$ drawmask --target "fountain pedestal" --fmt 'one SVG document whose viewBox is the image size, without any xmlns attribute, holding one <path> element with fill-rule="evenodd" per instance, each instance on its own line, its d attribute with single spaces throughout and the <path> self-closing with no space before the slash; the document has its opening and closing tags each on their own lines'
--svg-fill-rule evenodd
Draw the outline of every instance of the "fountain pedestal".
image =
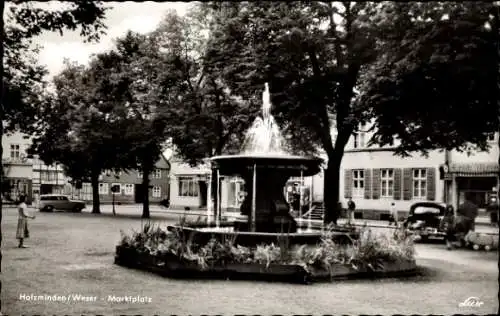
<svg viewBox="0 0 500 316">
<path fill-rule="evenodd" d="M 217 169 L 221 175 L 237 175 L 243 178 L 248 193 L 240 208 L 241 214 L 246 216 L 249 220 L 236 220 L 234 228 L 238 231 L 252 232 L 252 222 L 255 221 L 255 231 L 267 233 L 297 233 L 297 223 L 290 213 L 290 208 L 285 198 L 284 188 L 287 180 L 294 176 L 310 176 L 316 174 L 320 171 L 321 158 L 286 155 L 253 155 L 217 156 L 212 158 L 213 168 Z M 255 180 L 255 196 L 253 189 Z M 251 215 L 255 213 L 255 220 Z M 255 202 L 255 212 L 253 208 Z"/>
<path fill-rule="evenodd" d="M 290 208 L 284 196 L 283 188 L 289 176 L 272 169 L 265 166 L 260 165 L 256 171 L 255 214 L 255 231 L 259 232 L 280 233 L 295 233 L 297 230 L 297 224 L 294 218 L 289 214 Z M 253 189 L 251 185 L 245 185 L 250 188 L 248 193 L 240 208 L 241 214 L 247 217 L 247 221 L 235 221 L 235 231 L 252 231 L 252 207 Z M 251 184 L 253 180 L 253 172 L 249 172 L 241 175 L 247 184 Z"/>
</svg>

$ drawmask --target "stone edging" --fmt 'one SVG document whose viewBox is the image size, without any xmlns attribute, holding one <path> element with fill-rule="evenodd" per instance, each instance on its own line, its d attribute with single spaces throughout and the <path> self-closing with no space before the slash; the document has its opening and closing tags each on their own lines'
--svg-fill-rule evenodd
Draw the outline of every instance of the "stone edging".
<svg viewBox="0 0 500 316">
<path fill-rule="evenodd" d="M 415 261 L 388 262 L 383 262 L 384 269 L 376 269 L 371 271 L 365 268 L 355 269 L 352 266 L 340 264 L 331 272 L 323 270 L 316 270 L 308 271 L 299 265 L 295 265 L 244 263 L 228 263 L 224 265 L 213 266 L 203 270 L 199 267 L 197 263 L 181 259 L 173 255 L 169 255 L 162 259 L 146 253 L 138 253 L 135 249 L 121 246 L 116 246 L 115 264 L 126 267 L 149 271 L 163 276 L 183 278 L 249 279 L 254 280 L 269 280 L 298 283 L 309 283 L 313 281 L 329 281 L 345 279 L 376 278 L 405 276 L 412 275 L 417 273 L 417 267 Z"/>
</svg>

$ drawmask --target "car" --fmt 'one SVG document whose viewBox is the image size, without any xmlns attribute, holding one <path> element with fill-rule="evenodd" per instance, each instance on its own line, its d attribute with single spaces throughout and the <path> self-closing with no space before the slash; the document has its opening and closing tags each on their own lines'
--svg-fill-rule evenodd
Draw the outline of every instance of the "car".
<svg viewBox="0 0 500 316">
<path fill-rule="evenodd" d="M 62 210 L 76 212 L 81 212 L 86 206 L 84 201 L 75 200 L 71 199 L 66 195 L 54 194 L 46 194 L 40 196 L 40 203 L 39 208 L 41 212 L 51 212 L 55 210 Z"/>
<path fill-rule="evenodd" d="M 408 217 L 404 223 L 404 227 L 408 229 L 413 234 L 421 239 L 421 241 L 425 241 L 431 238 L 435 238 L 444 239 L 446 233 L 440 229 L 440 224 L 445 214 L 446 209 L 446 205 L 442 203 L 430 202 L 418 202 L 411 205 Z"/>
</svg>

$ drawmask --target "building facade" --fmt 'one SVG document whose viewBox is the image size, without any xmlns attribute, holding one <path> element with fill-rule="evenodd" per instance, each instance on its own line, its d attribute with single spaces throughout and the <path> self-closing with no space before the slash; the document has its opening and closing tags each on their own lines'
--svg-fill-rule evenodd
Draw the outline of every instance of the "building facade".
<svg viewBox="0 0 500 316">
<path fill-rule="evenodd" d="M 463 202 L 466 197 L 482 208 L 486 207 L 487 196 L 499 187 L 498 173 L 499 169 L 498 162 L 499 153 L 498 144 L 498 134 L 489 135 L 490 148 L 489 152 L 474 152 L 468 153 L 455 151 L 437 150 L 430 151 L 426 157 L 416 152 L 409 157 L 394 156 L 394 147 L 367 147 L 366 143 L 371 135 L 367 133 L 359 133 L 351 137 L 347 145 L 341 166 L 341 173 L 339 186 L 341 202 L 345 208 L 348 198 L 352 197 L 356 204 L 356 217 L 371 219 L 386 219 L 392 202 L 402 217 L 406 217 L 411 205 L 419 201 L 430 201 L 451 204 L 456 208 Z M 322 200 L 323 192 L 323 174 L 314 177 L 313 181 L 314 185 L 313 198 L 317 200 Z"/>
<path fill-rule="evenodd" d="M 32 160 L 27 157 L 27 150 L 31 144 L 31 140 L 24 134 L 17 132 L 6 134 L 2 136 L 3 153 L 2 158 L 4 179 L 4 183 L 8 190 L 4 190 L 2 198 L 7 202 L 14 202 L 18 199 L 19 195 L 26 195 L 29 204 L 33 199 L 33 184 L 32 179 L 33 175 Z"/>
<path fill-rule="evenodd" d="M 170 209 L 191 209 L 195 210 L 207 208 L 210 173 L 210 168 L 208 165 L 204 164 L 194 167 L 190 166 L 174 156 L 170 160 L 171 169 L 170 178 Z"/>
<path fill-rule="evenodd" d="M 142 173 L 136 170 L 122 171 L 117 173 L 108 170 L 103 172 L 99 178 L 99 187 L 98 189 L 100 202 L 105 204 L 114 202 L 121 204 L 143 203 L 143 196 Z M 163 200 L 169 198 L 169 186 L 170 164 L 162 154 L 155 166 L 155 170 L 150 174 L 149 201 L 152 203 L 158 203 Z M 90 183 L 83 183 L 80 190 L 71 185 L 65 193 L 76 199 L 80 199 L 90 203 L 93 199 L 92 192 L 92 187 Z M 118 188 L 117 192 L 112 192 L 111 188 L 116 185 Z"/>
<path fill-rule="evenodd" d="M 14 202 L 18 199 L 19 195 L 23 195 L 27 196 L 27 200 L 30 204 L 37 199 L 40 194 L 59 193 L 63 192 L 67 182 L 62 166 L 58 165 L 49 166 L 45 164 L 35 156 L 34 157 L 28 156 L 27 151 L 32 144 L 32 140 L 30 136 L 20 132 L 15 132 L 3 135 L 2 142 L 4 149 L 2 158 L 5 181 L 9 188 L 8 192 L 3 192 L 3 197 L 6 202 Z"/>
</svg>

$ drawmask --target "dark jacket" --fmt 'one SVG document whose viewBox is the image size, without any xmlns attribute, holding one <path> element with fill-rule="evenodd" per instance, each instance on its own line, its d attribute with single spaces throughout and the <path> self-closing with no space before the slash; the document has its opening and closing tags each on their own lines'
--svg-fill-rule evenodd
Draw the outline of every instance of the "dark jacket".
<svg viewBox="0 0 500 316">
<path fill-rule="evenodd" d="M 348 209 L 348 210 L 352 211 L 355 210 L 356 206 L 354 202 L 352 201 L 348 201 L 347 205 Z"/>
<path fill-rule="evenodd" d="M 457 211 L 457 215 L 461 215 L 466 217 L 470 219 L 475 219 L 478 215 L 478 206 L 467 199 L 463 204 L 460 205 Z"/>
</svg>

